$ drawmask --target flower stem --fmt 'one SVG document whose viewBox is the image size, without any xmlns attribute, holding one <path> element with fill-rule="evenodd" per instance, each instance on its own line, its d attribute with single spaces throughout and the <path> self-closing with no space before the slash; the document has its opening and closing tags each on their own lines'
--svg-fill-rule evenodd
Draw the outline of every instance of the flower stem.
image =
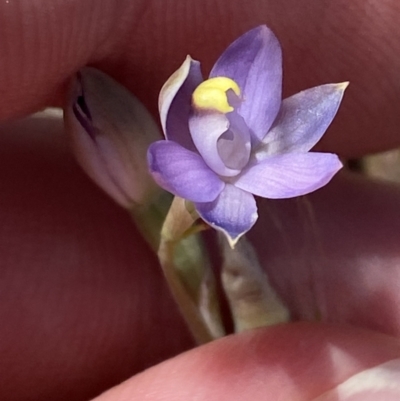
<svg viewBox="0 0 400 401">
<path fill-rule="evenodd" d="M 202 344 L 210 341 L 214 339 L 210 331 L 207 327 L 195 303 L 185 287 L 173 261 L 176 245 L 174 242 L 168 241 L 161 241 L 158 256 L 167 282 L 171 292 L 180 310 L 180 311 L 197 343 Z"/>
<path fill-rule="evenodd" d="M 196 223 L 198 217 L 196 212 L 183 199 L 175 197 L 172 203 L 169 194 L 163 194 L 146 205 L 136 207 L 131 209 L 131 214 L 138 228 L 146 240 L 157 255 L 169 288 L 190 330 L 198 344 L 206 343 L 225 334 L 220 314 L 214 276 L 199 233 L 206 226 Z"/>
<path fill-rule="evenodd" d="M 175 197 L 162 228 L 158 257 L 169 287 L 188 326 L 198 344 L 206 343 L 225 334 L 220 313 L 215 287 L 215 279 L 203 244 L 198 232 L 204 229 L 203 225 L 195 223 L 198 217 L 196 213 L 188 209 L 188 205 L 183 199 Z"/>
</svg>

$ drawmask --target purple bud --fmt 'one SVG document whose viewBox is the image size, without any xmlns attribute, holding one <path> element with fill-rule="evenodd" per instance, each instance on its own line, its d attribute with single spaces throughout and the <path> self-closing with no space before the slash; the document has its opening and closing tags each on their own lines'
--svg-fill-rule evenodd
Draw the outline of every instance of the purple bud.
<svg viewBox="0 0 400 401">
<path fill-rule="evenodd" d="M 65 115 L 66 127 L 71 139 L 72 147 L 77 160 L 89 177 L 118 203 L 125 208 L 130 208 L 136 204 L 144 204 L 156 193 L 160 191 L 155 184 L 147 169 L 146 154 L 148 146 L 160 137 L 158 127 L 145 107 L 127 90 L 105 74 L 92 68 L 83 68 L 72 81 Z"/>
</svg>

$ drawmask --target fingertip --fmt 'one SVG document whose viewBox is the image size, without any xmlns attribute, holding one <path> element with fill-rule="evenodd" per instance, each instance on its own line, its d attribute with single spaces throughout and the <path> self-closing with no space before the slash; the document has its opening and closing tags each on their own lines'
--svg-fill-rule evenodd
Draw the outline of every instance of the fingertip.
<svg viewBox="0 0 400 401">
<path fill-rule="evenodd" d="M 129 399 L 147 399 L 153 401 L 183 400 L 210 401 L 227 399 L 234 401 L 277 399 L 284 401 L 299 401 L 312 400 L 362 371 L 400 357 L 400 345 L 397 340 L 386 336 L 353 328 L 304 323 L 297 323 L 258 330 L 224 338 L 204 346 L 194 349 L 167 361 L 140 374 L 97 398 L 96 401 L 121 401 Z"/>
</svg>

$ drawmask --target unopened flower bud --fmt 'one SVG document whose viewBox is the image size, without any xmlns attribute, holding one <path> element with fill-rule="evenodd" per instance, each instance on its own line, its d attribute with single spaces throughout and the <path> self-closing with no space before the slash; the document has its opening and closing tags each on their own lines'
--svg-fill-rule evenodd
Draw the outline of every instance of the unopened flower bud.
<svg viewBox="0 0 400 401">
<path fill-rule="evenodd" d="M 148 146 L 160 137 L 158 127 L 145 107 L 127 90 L 107 75 L 93 68 L 83 68 L 73 80 L 65 112 L 65 118 L 67 131 L 70 136 L 74 153 L 79 163 L 90 178 L 119 204 L 124 207 L 130 209 L 136 205 L 142 205 L 146 203 L 160 192 L 149 173 L 146 160 L 146 154 Z"/>
</svg>

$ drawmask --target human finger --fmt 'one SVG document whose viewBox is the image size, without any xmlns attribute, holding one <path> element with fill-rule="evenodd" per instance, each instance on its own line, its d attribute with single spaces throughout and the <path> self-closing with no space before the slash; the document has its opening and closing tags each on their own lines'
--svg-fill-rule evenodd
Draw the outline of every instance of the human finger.
<svg viewBox="0 0 400 401">
<path fill-rule="evenodd" d="M 276 33 L 284 47 L 285 93 L 290 94 L 314 85 L 349 80 L 351 84 L 339 116 L 321 144 L 321 149 L 337 152 L 347 157 L 399 146 L 397 131 L 400 120 L 397 108 L 400 92 L 397 76 L 400 65 L 398 54 L 400 30 L 397 22 L 400 8 L 395 0 L 365 2 L 357 0 L 352 3 L 321 1 L 316 4 L 307 0 L 287 0 L 280 2 L 253 0 L 249 2 L 212 0 L 190 3 L 171 0 L 164 3 L 126 0 L 97 2 L 93 0 L 48 2 L 23 0 L 18 2 L 4 2 L 0 5 L 1 27 L 0 67 L 3 72 L 0 81 L 2 92 L 0 107 L 2 119 L 29 113 L 50 104 L 61 104 L 68 77 L 85 64 L 91 64 L 111 74 L 136 94 L 155 114 L 159 88 L 189 53 L 202 62 L 206 73 L 222 50 L 235 38 L 255 25 L 267 23 Z"/>
<path fill-rule="evenodd" d="M 0 356 L 0 399 L 11 401 L 48 400 L 70 401 L 88 399 L 129 377 L 135 373 L 193 346 L 193 342 L 168 291 L 154 255 L 146 245 L 127 214 L 104 195 L 89 181 L 74 162 L 62 133 L 62 119 L 58 118 L 30 118 L 24 121 L 0 126 L 0 221 Z"/>
<path fill-rule="evenodd" d="M 371 332 L 353 328 L 301 323 L 285 325 L 240 334 L 222 339 L 190 351 L 154 367 L 136 376 L 96 398 L 95 401 L 122 401 L 130 399 L 147 399 L 151 401 L 185 400 L 208 401 L 227 399 L 234 401 L 276 399 L 284 401 L 357 401 L 361 400 L 392 401 L 398 399 L 400 392 L 398 381 L 400 365 L 400 350 L 398 340 Z"/>
<path fill-rule="evenodd" d="M 93 395 L 149 366 L 185 350 L 193 344 L 163 282 L 154 258 L 124 213 L 91 184 L 76 166 L 61 133 L 61 121 L 37 125 L 29 120 L 1 126 L 1 221 L 2 286 L 0 308 L 3 324 L 0 329 L 0 346 L 2 350 L 2 389 L 5 399 L 26 400 L 28 396 L 62 400 L 59 389 L 69 401 Z M 260 221 L 251 234 L 254 244 L 275 288 L 290 308 L 293 318 L 311 320 L 317 318 L 327 321 L 347 322 L 398 335 L 399 320 L 397 304 L 396 285 L 398 231 L 394 214 L 399 197 L 397 188 L 360 179 L 340 180 L 313 195 L 312 202 L 317 224 L 311 231 L 306 208 L 290 201 L 279 201 L 270 210 L 261 204 Z M 321 255 L 317 236 L 326 249 Z M 93 373 L 89 378 L 84 375 L 89 371 Z"/>
</svg>

